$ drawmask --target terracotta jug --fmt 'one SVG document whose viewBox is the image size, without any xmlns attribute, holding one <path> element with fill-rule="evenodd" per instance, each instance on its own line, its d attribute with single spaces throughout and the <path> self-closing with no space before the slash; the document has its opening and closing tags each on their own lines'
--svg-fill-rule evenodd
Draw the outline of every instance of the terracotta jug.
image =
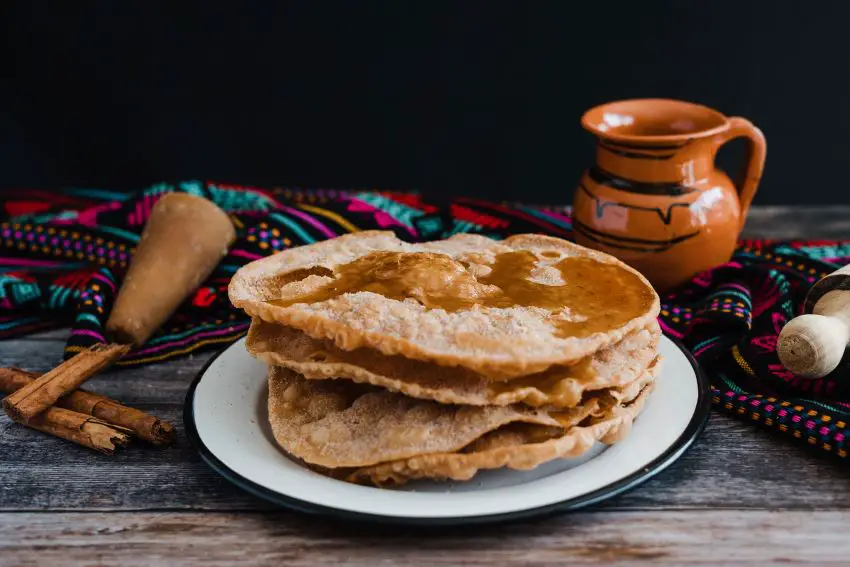
<svg viewBox="0 0 850 567">
<path fill-rule="evenodd" d="M 760 130 L 744 118 L 727 116 L 704 106 L 682 101 L 659 99 L 639 99 L 611 103 L 590 109 L 582 118 L 583 127 L 598 137 L 596 163 L 584 173 L 574 198 L 574 228 L 577 243 L 612 254 L 641 271 L 660 292 L 690 280 L 693 275 L 729 260 L 762 175 L 766 154 L 766 141 Z M 725 173 L 715 167 L 715 154 L 726 142 L 739 137 L 747 138 L 748 157 L 740 183 L 734 184 Z"/>
</svg>

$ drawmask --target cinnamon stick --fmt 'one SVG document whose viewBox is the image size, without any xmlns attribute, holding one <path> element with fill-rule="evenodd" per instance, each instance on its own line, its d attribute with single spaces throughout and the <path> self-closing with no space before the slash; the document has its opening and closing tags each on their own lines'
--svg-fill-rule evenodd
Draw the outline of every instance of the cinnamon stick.
<svg viewBox="0 0 850 567">
<path fill-rule="evenodd" d="M 112 455 L 118 446 L 126 446 L 131 441 L 128 432 L 91 416 L 58 407 L 52 407 L 22 425 L 65 439 L 108 455 Z"/>
<path fill-rule="evenodd" d="M 3 399 L 3 406 L 9 417 L 18 422 L 27 422 L 56 403 L 61 398 L 74 390 L 87 380 L 119 359 L 130 350 L 130 345 L 112 344 L 97 344 L 82 351 L 32 382 Z"/>
<path fill-rule="evenodd" d="M 174 436 L 174 428 L 170 423 L 136 409 L 124 405 L 105 396 L 79 389 L 58 400 L 57 406 L 94 417 L 132 431 L 139 438 L 159 446 L 171 444 Z M 38 378 L 38 374 L 15 368 L 0 368 L 0 392 L 9 394 L 26 386 Z"/>
</svg>

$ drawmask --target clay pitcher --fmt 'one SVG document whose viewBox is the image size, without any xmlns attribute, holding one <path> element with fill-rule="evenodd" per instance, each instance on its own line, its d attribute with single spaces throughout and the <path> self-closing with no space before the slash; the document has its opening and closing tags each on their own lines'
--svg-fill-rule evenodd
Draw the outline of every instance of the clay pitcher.
<svg viewBox="0 0 850 567">
<path fill-rule="evenodd" d="M 616 102 L 590 109 L 582 118 L 583 127 L 598 137 L 596 163 L 584 173 L 574 198 L 574 230 L 577 243 L 614 255 L 642 272 L 659 291 L 665 291 L 687 281 L 696 274 L 728 261 L 731 257 L 764 168 L 767 144 L 761 131 L 744 118 L 726 116 L 715 110 L 689 102 L 661 99 L 642 99 Z M 747 138 L 748 158 L 739 182 L 734 184 L 725 173 L 715 167 L 715 154 L 726 142 L 739 137 Z"/>
</svg>

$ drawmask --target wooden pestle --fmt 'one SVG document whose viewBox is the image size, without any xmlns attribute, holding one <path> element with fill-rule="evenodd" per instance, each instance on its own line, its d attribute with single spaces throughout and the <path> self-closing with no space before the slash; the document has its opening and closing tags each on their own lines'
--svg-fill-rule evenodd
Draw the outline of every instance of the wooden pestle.
<svg viewBox="0 0 850 567">
<path fill-rule="evenodd" d="M 794 318 L 781 330 L 777 345 L 777 352 L 783 365 L 797 375 L 809 378 L 820 378 L 832 372 L 839 364 L 850 341 L 850 264 L 822 278 L 814 285 L 806 297 L 803 308 L 804 314 Z"/>
<path fill-rule="evenodd" d="M 94 345 L 5 398 L 3 404 L 6 413 L 14 420 L 26 422 L 53 405 L 61 397 L 77 389 L 81 384 L 119 359 L 133 347 L 142 345 L 173 313 L 184 299 L 206 279 L 224 255 L 235 238 L 235 230 L 227 214 L 207 199 L 183 193 L 172 193 L 161 197 L 152 210 L 106 325 L 107 335 L 112 342 L 108 345 Z"/>
</svg>

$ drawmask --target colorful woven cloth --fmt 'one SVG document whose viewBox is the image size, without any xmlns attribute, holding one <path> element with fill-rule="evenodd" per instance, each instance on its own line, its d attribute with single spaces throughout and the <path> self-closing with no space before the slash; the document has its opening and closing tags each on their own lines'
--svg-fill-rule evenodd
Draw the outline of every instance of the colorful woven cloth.
<svg viewBox="0 0 850 567">
<path fill-rule="evenodd" d="M 122 366 L 152 363 L 235 341 L 247 331 L 248 319 L 230 307 L 225 291 L 230 277 L 241 265 L 273 252 L 363 229 L 393 230 L 403 240 L 414 241 L 444 238 L 462 231 L 500 238 L 513 233 L 536 232 L 570 238 L 571 221 L 568 209 L 503 204 L 460 198 L 443 203 L 412 194 L 400 193 L 245 188 L 201 182 L 185 182 L 174 185 L 161 184 L 135 194 L 79 189 L 53 191 L 17 190 L 0 193 L 0 338 L 8 338 L 43 329 L 71 326 L 66 357 L 93 343 L 103 341 L 103 326 L 118 287 L 152 206 L 165 192 L 182 191 L 207 197 L 229 212 L 238 231 L 238 240 L 217 270 L 155 337 L 121 361 Z M 804 443 L 846 459 L 850 401 L 850 369 L 846 366 L 822 380 L 802 380 L 785 370 L 774 351 L 781 326 L 797 313 L 807 290 L 817 279 L 850 261 L 850 242 L 779 242 L 743 240 L 732 261 L 698 277 L 683 288 L 662 298 L 661 322 L 666 333 L 682 341 L 694 354 L 711 380 L 714 407 L 792 436 Z"/>
</svg>

